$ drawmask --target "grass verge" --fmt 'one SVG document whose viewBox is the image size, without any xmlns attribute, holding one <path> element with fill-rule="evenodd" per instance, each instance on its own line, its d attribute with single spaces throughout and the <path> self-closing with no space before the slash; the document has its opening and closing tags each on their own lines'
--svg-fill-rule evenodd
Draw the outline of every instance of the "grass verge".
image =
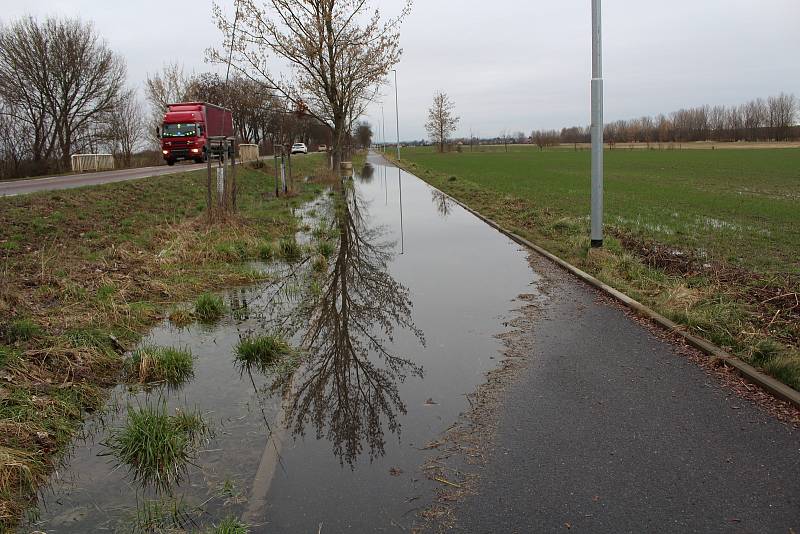
<svg viewBox="0 0 800 534">
<path fill-rule="evenodd" d="M 276 199 L 269 189 L 272 168 L 240 168 L 237 174 L 239 195 L 238 214 L 210 226 L 205 217 L 205 172 L 199 171 L 70 190 L 0 198 L 0 385 L 0 448 L 10 458 L 0 468 L 0 532 L 13 527 L 26 507 L 34 503 L 35 486 L 45 480 L 87 412 L 102 406 L 104 388 L 117 382 L 124 367 L 122 352 L 134 345 L 148 328 L 169 314 L 185 323 L 189 318 L 188 312 L 175 306 L 212 290 L 256 282 L 265 276 L 246 266 L 245 261 L 259 258 L 261 245 L 294 235 L 298 225 L 292 211 L 324 190 L 318 182 L 296 180 L 297 191 Z M 297 175 L 327 176 L 324 157 L 310 155 L 292 163 Z"/>
<path fill-rule="evenodd" d="M 564 150 L 540 151 L 530 149 L 508 152 L 434 154 L 430 149 L 405 149 L 403 164 L 408 170 L 511 231 L 529 239 L 653 309 L 795 389 L 800 388 L 800 264 L 796 252 L 800 247 L 800 212 L 795 207 L 800 194 L 795 170 L 800 162 L 800 150 L 652 151 L 612 151 L 607 153 L 606 212 L 606 237 L 604 249 L 589 248 L 588 214 L 589 208 L 588 153 Z"/>
</svg>

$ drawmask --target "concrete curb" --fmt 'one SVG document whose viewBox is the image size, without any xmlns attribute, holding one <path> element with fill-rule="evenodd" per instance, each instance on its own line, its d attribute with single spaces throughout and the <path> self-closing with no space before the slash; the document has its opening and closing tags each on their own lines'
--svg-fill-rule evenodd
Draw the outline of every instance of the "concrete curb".
<svg viewBox="0 0 800 534">
<path fill-rule="evenodd" d="M 745 379 L 757 385 L 774 396 L 791 404 L 800 410 L 800 392 L 759 371 L 753 367 L 702 338 L 693 335 L 679 325 L 625 294 L 604 283 L 539 246 L 505 228 L 449 195 L 428 184 L 432 188 L 441 192 L 461 207 L 519 244 L 531 249 L 554 262 L 564 269 L 590 285 L 606 293 L 640 315 L 652 321 L 662 328 L 683 338 L 688 344 L 736 369 Z M 390 162 L 408 172 L 414 174 L 409 170 L 387 158 Z"/>
</svg>

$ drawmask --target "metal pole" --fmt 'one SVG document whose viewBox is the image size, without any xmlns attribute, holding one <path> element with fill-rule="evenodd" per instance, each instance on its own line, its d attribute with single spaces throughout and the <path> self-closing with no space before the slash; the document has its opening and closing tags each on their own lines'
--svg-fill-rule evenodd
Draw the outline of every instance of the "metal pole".
<svg viewBox="0 0 800 534">
<path fill-rule="evenodd" d="M 285 148 L 282 144 L 281 147 L 280 167 L 281 175 L 281 180 L 283 188 L 283 192 L 286 193 L 287 191 L 286 167 L 285 158 Z"/>
<path fill-rule="evenodd" d="M 385 155 L 386 149 L 385 126 L 385 120 L 384 107 L 382 104 L 381 108 L 382 116 L 382 150 Z"/>
<path fill-rule="evenodd" d="M 592 160 L 591 165 L 591 247 L 602 247 L 603 243 L 603 130 L 604 126 L 603 117 L 603 92 L 602 59 L 601 6 L 601 0 L 592 0 L 592 41 L 591 120 Z"/>
<path fill-rule="evenodd" d="M 235 213 L 237 209 L 237 198 L 238 190 L 237 192 L 236 169 L 236 142 L 234 137 L 231 142 L 233 147 L 233 152 L 231 160 L 231 210 Z"/>
<path fill-rule="evenodd" d="M 212 209 L 212 165 L 211 161 L 212 145 L 213 141 L 209 139 L 209 143 L 207 149 L 207 159 L 206 157 L 207 165 L 207 190 L 206 203 L 208 215 L 208 220 L 209 224 L 213 218 Z"/>
<path fill-rule="evenodd" d="M 395 78 L 396 106 L 396 117 L 397 139 L 397 158 L 399 162 L 401 158 L 400 149 L 399 121 L 399 111 L 398 94 L 397 77 L 397 73 L 396 69 L 393 69 L 394 74 Z"/>
<path fill-rule="evenodd" d="M 275 171 L 275 196 L 279 198 L 279 171 L 278 158 L 277 147 L 273 141 L 273 152 Z"/>
</svg>

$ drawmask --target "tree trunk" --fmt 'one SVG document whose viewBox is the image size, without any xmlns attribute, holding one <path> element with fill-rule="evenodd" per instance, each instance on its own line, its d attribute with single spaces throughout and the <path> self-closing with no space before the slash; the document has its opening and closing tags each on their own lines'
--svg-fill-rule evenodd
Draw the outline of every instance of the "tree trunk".
<svg viewBox="0 0 800 534">
<path fill-rule="evenodd" d="M 344 129 L 343 124 L 344 120 L 335 119 L 335 123 L 333 131 L 332 142 L 333 143 L 332 150 L 333 159 L 332 164 L 332 170 L 336 172 L 339 168 L 342 161 L 342 140 Z"/>
</svg>

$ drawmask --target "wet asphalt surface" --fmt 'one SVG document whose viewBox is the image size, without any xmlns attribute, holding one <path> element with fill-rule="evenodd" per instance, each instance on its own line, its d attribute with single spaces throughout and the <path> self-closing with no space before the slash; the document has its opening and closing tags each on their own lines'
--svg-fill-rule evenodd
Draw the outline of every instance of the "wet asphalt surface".
<svg viewBox="0 0 800 534">
<path fill-rule="evenodd" d="M 8 196 L 26 194 L 41 191 L 69 189 L 73 188 L 139 179 L 154 176 L 158 176 L 192 171 L 204 168 L 206 164 L 177 163 L 173 166 L 159 166 L 109 171 L 91 172 L 76 174 L 71 173 L 62 175 L 11 181 L 0 181 L 0 196 Z"/>
<path fill-rule="evenodd" d="M 538 260 L 553 280 L 549 298 L 531 332 L 535 348 L 528 367 L 510 388 L 500 421 L 496 444 L 483 471 L 478 493 L 457 506 L 457 531 L 478 533 L 503 532 L 683 532 L 800 533 L 800 433 L 720 385 L 716 379 L 613 306 L 609 305 L 592 289 L 557 268 Z"/>
</svg>

